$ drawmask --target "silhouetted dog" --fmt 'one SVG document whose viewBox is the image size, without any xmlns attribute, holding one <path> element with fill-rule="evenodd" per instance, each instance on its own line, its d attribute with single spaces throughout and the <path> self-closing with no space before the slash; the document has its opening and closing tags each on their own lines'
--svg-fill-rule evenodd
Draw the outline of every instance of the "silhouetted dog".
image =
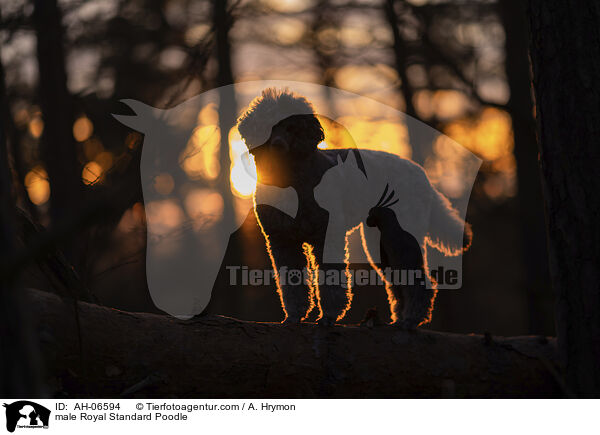
<svg viewBox="0 0 600 435">
<path fill-rule="evenodd" d="M 472 235 L 470 229 L 445 197 L 434 188 L 422 167 L 397 155 L 375 150 L 343 149 L 319 149 L 318 145 L 324 140 L 324 131 L 311 103 L 304 97 L 289 91 L 269 88 L 251 102 L 248 108 L 238 120 L 238 129 L 254 159 L 258 180 L 261 184 L 294 189 L 298 199 L 296 216 L 286 217 L 272 209 L 266 209 L 257 202 L 256 214 L 267 243 L 267 248 L 274 269 L 301 269 L 308 263 L 302 251 L 304 244 L 310 245 L 320 272 L 343 267 L 348 259 L 348 233 L 364 223 L 378 193 L 388 183 L 402 202 L 393 207 L 392 214 L 396 213 L 404 228 L 413 235 L 409 251 L 419 259 L 412 261 L 418 270 L 427 270 L 426 245 L 448 256 L 457 256 L 467 249 Z M 351 307 L 353 289 L 325 280 L 313 293 L 305 283 L 296 286 L 278 279 L 278 291 L 287 322 L 295 323 L 305 319 L 316 304 L 322 309 L 320 322 L 326 325 L 341 321 Z M 424 288 L 406 288 L 407 301 L 403 323 L 410 328 L 430 320 L 432 301 L 436 293 L 428 283 L 429 277 L 425 274 Z M 396 258 L 400 249 L 390 249 L 385 250 L 391 263 L 412 266 L 410 258 Z M 404 230 L 396 222 L 396 226 L 384 225 L 382 231 L 392 238 L 406 238 L 401 235 Z M 365 252 L 375 240 L 376 231 L 364 231 L 364 225 L 361 230 Z M 394 322 L 398 320 L 399 307 L 392 306 Z M 398 305 L 390 289 L 388 296 L 391 305 Z M 468 242 L 464 247 L 461 238 L 465 232 Z M 260 183 L 256 195 L 260 193 Z"/>
</svg>

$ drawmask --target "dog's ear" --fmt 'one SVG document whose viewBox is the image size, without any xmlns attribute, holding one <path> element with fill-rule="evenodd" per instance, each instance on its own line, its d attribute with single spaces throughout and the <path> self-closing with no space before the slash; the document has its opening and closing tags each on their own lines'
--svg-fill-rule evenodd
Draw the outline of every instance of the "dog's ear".
<svg viewBox="0 0 600 435">
<path fill-rule="evenodd" d="M 277 134 L 275 134 L 271 139 L 270 143 L 272 147 L 276 148 L 278 150 L 286 153 L 290 151 L 292 147 L 285 135 Z"/>
<path fill-rule="evenodd" d="M 322 127 L 314 114 L 304 114 L 300 115 L 293 115 L 281 121 L 272 128 L 270 139 L 270 143 L 278 149 L 292 154 L 298 158 L 302 158 L 311 154 L 316 151 L 318 145 L 324 138 Z"/>
</svg>

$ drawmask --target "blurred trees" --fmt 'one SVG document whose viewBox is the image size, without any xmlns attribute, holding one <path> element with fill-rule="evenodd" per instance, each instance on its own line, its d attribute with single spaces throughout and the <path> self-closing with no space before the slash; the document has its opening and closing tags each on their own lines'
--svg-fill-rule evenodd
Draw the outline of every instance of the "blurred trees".
<svg viewBox="0 0 600 435">
<path fill-rule="evenodd" d="M 2 323 L 0 330 L 0 394 L 4 397 L 32 397 L 42 393 L 40 378 L 39 355 L 32 336 L 32 328 L 26 315 L 25 298 L 21 289 L 16 282 L 16 276 L 11 267 L 17 254 L 15 199 L 13 178 L 10 169 L 7 130 L 10 114 L 6 92 L 4 68 L 0 62 L 0 316 Z"/>
<path fill-rule="evenodd" d="M 77 229 L 78 269 L 83 281 L 103 299 L 126 309 L 153 310 L 144 278 L 144 219 L 139 171 L 140 135 L 126 129 L 109 115 L 126 110 L 117 101 L 130 97 L 158 107 L 171 107 L 209 88 L 245 80 L 277 78 L 314 82 L 341 88 L 377 99 L 446 133 L 485 160 L 474 190 L 468 218 L 474 223 L 475 245 L 465 259 L 465 287 L 460 293 L 441 296 L 437 328 L 458 331 L 487 328 L 500 333 L 551 332 L 549 311 L 536 312 L 542 294 L 546 285 L 541 232 L 532 230 L 540 221 L 539 193 L 536 189 L 535 151 L 532 147 L 531 115 L 522 26 L 510 18 L 514 3 L 473 0 L 459 3 L 398 0 L 289 1 L 260 0 L 227 2 L 209 0 L 63 1 L 21 0 L 6 5 L 2 29 L 9 98 L 15 133 L 9 138 L 14 150 L 14 165 L 22 187 L 19 203 L 50 227 L 66 214 L 77 214 L 84 204 L 97 204 L 92 221 Z M 207 187 L 230 182 L 228 136 L 222 133 L 219 158 L 221 170 L 217 180 L 206 180 Z M 413 153 L 413 158 L 434 172 L 439 148 L 434 144 L 429 153 Z M 265 298 L 253 296 L 259 319 L 279 318 Z M 236 113 L 218 113 L 221 131 L 229 131 Z M 224 92 L 227 105 L 241 110 L 242 99 Z M 51 187 L 49 200 L 37 186 L 47 186 Z M 325 97 L 335 114 L 337 103 Z M 83 129 L 74 136 L 76 122 Z"/>
</svg>

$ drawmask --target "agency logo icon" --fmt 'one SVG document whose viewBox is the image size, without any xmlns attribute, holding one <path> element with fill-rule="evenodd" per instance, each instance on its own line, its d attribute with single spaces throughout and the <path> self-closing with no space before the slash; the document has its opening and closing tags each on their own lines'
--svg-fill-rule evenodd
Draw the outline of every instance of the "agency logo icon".
<svg viewBox="0 0 600 435">
<path fill-rule="evenodd" d="M 14 432 L 16 428 L 23 429 L 48 428 L 51 411 L 43 406 L 31 401 L 22 400 L 7 404 L 2 404 L 5 408 L 6 422 L 6 428 L 8 432 Z"/>
</svg>

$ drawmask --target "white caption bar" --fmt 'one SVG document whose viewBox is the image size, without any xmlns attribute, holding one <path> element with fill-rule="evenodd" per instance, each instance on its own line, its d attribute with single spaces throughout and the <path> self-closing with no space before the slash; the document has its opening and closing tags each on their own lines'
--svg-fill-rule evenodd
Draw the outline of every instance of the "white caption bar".
<svg viewBox="0 0 600 435">
<path fill-rule="evenodd" d="M 5 399 L 0 402 L 6 405 L 0 412 L 3 427 L 0 433 L 13 432 L 20 435 L 41 433 L 34 429 L 43 429 L 42 434 L 81 434 L 83 429 L 86 435 L 140 431 L 147 434 L 186 433 L 291 434 L 324 433 L 369 435 L 379 433 L 433 434 L 448 433 L 472 434 L 541 433 L 585 433 L 596 426 L 597 400 L 330 400 L 277 400 L 257 399 L 231 400 L 209 399 L 188 399 L 68 400 L 21 400 Z"/>
</svg>

